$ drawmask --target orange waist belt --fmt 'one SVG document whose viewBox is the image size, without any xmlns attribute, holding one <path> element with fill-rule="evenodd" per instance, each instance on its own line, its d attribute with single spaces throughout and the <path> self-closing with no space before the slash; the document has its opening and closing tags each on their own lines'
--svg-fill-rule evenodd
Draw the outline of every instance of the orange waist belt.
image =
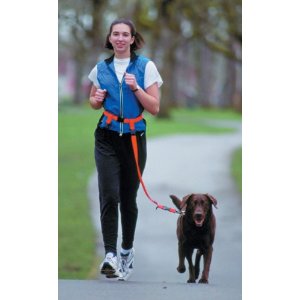
<svg viewBox="0 0 300 300">
<path fill-rule="evenodd" d="M 107 116 L 106 124 L 109 125 L 112 121 L 113 120 L 120 122 L 129 124 L 131 132 L 131 142 L 135 160 L 138 177 L 143 189 L 145 194 L 150 201 L 156 205 L 156 208 L 159 208 L 163 210 L 166 210 L 172 213 L 176 213 L 180 214 L 180 212 L 173 208 L 170 208 L 160 204 L 152 198 L 149 194 L 143 181 L 141 172 L 139 167 L 138 156 L 138 149 L 137 140 L 135 132 L 135 124 L 143 119 L 143 115 L 141 115 L 136 118 L 123 118 L 115 115 L 107 111 L 104 111 L 104 115 Z"/>
<path fill-rule="evenodd" d="M 122 123 L 126 123 L 129 124 L 130 129 L 132 133 L 135 131 L 135 123 L 139 122 L 139 121 L 143 120 L 143 116 L 142 114 L 136 118 L 123 118 L 115 115 L 107 111 L 104 111 L 104 115 L 107 116 L 106 124 L 108 125 L 113 121 L 111 120 L 117 121 Z"/>
</svg>

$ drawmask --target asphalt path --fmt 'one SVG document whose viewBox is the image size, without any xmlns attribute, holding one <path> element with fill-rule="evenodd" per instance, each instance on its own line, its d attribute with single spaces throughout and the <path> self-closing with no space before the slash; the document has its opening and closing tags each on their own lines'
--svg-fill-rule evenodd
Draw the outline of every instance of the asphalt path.
<svg viewBox="0 0 300 300">
<path fill-rule="evenodd" d="M 176 222 L 178 215 L 160 210 L 156 210 L 154 205 L 147 199 L 141 187 L 138 193 L 138 201 L 139 213 L 134 246 L 136 251 L 134 272 L 129 281 L 125 282 L 116 282 L 99 275 L 98 280 L 59 280 L 59 299 L 85 299 L 89 300 L 98 299 L 167 299 L 212 299 L 233 300 L 242 298 L 242 214 L 241 197 L 230 174 L 230 165 L 233 151 L 241 145 L 241 123 L 227 123 L 237 129 L 234 133 L 211 135 L 177 135 L 152 139 L 148 139 L 148 151 L 147 164 L 143 177 L 148 190 L 152 197 L 162 204 L 173 207 L 169 194 L 174 194 L 181 198 L 188 193 L 211 193 L 218 201 L 218 209 L 214 210 L 217 222 L 216 236 L 209 280 L 209 285 L 197 284 L 187 284 L 188 271 L 180 275 L 176 269 L 178 262 L 176 228 Z M 93 222 L 99 235 L 98 254 L 103 256 L 103 245 L 101 241 L 101 230 L 99 222 L 99 209 L 96 173 L 90 179 L 89 196 L 91 200 L 91 211 Z M 120 248 L 121 232 L 119 232 L 119 246 Z"/>
</svg>

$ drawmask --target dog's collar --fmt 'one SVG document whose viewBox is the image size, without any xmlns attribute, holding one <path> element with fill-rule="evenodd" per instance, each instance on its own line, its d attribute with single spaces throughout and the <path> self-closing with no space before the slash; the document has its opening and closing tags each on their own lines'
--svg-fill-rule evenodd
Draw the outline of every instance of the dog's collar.
<svg viewBox="0 0 300 300">
<path fill-rule="evenodd" d="M 186 212 L 187 205 L 186 204 L 184 205 L 183 206 L 180 211 L 180 214 L 184 216 Z"/>
</svg>

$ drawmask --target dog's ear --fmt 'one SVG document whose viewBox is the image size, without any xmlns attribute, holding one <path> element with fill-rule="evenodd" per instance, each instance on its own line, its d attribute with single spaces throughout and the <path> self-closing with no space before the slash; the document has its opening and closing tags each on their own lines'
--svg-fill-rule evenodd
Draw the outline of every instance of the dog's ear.
<svg viewBox="0 0 300 300">
<path fill-rule="evenodd" d="M 184 195 L 182 202 L 182 206 L 187 205 L 187 204 L 189 200 L 194 194 L 189 194 L 185 196 Z"/>
<path fill-rule="evenodd" d="M 205 194 L 212 203 L 216 209 L 217 207 L 218 209 L 217 205 L 217 200 L 211 195 L 207 193 Z"/>
<path fill-rule="evenodd" d="M 182 201 L 181 202 L 181 210 L 185 210 L 184 211 L 186 210 L 188 205 L 190 201 L 190 200 L 194 194 L 189 194 L 185 196 L 184 196 Z"/>
<path fill-rule="evenodd" d="M 172 200 L 172 201 L 176 207 L 180 210 L 181 210 L 181 202 L 182 202 L 178 197 L 174 195 L 170 195 L 170 197 Z"/>
</svg>

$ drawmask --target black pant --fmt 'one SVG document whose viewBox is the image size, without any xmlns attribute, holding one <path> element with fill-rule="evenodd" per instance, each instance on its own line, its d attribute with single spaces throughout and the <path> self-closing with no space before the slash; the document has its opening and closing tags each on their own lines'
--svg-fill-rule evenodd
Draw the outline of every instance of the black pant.
<svg viewBox="0 0 300 300">
<path fill-rule="evenodd" d="M 118 222 L 119 202 L 120 208 L 122 231 L 122 248 L 129 249 L 133 247 L 134 236 L 138 214 L 138 210 L 136 200 L 137 192 L 140 184 L 137 173 L 131 142 L 131 134 L 124 134 L 121 136 L 116 132 L 110 130 L 97 127 L 95 134 L 95 159 L 97 168 L 98 176 L 99 199 L 100 203 L 101 223 L 105 252 L 106 253 L 110 252 L 117 253 Z M 137 139 L 140 171 L 143 172 L 146 162 L 146 136 L 145 132 L 136 132 Z"/>
</svg>

